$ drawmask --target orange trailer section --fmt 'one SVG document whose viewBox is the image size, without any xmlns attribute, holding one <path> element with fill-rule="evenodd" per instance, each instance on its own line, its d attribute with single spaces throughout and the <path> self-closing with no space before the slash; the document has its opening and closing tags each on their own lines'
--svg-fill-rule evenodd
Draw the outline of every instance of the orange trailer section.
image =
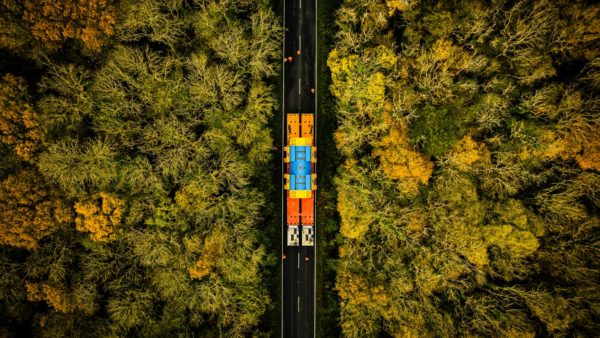
<svg viewBox="0 0 600 338">
<path fill-rule="evenodd" d="M 301 200 L 294 198 L 290 198 L 290 194 L 288 190 L 287 193 L 287 225 L 299 225 L 300 223 L 300 208 L 299 201 Z"/>
<path fill-rule="evenodd" d="M 302 218 L 302 225 L 314 225 L 314 192 L 312 197 L 307 199 L 302 199 L 302 210 L 301 214 Z"/>
<path fill-rule="evenodd" d="M 313 140 L 314 132 L 314 115 L 312 114 L 305 114 L 301 116 L 302 133 L 302 137 L 305 138 L 310 138 L 311 140 L 311 145 L 314 145 L 314 138 Z"/>
<path fill-rule="evenodd" d="M 290 146 L 290 139 L 293 138 L 300 137 L 300 114 L 296 113 L 288 113 L 287 116 L 287 135 L 286 146 Z"/>
</svg>

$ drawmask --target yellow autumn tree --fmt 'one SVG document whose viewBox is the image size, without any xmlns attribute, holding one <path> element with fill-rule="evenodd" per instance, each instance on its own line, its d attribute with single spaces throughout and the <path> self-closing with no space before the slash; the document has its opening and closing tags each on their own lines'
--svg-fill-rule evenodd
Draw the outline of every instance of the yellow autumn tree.
<svg viewBox="0 0 600 338">
<path fill-rule="evenodd" d="M 202 247 L 200 257 L 192 267 L 187 268 L 191 279 L 201 279 L 209 275 L 215 271 L 219 262 L 225 254 L 226 233 L 218 231 L 214 231 L 204 239 L 204 244 Z"/>
<path fill-rule="evenodd" d="M 571 158 L 577 153 L 581 146 L 575 143 L 570 142 L 568 138 L 562 136 L 551 130 L 546 130 L 538 137 L 536 146 L 525 145 L 522 149 L 519 155 L 521 160 L 528 160 L 536 158 L 542 160 L 550 160 L 560 158 L 564 160 Z"/>
<path fill-rule="evenodd" d="M 582 152 L 575 157 L 578 164 L 582 169 L 587 170 L 591 169 L 595 170 L 600 171 L 600 137 L 598 134 L 600 130 L 596 130 L 589 138 L 587 142 L 582 145 Z"/>
<path fill-rule="evenodd" d="M 93 0 L 85 1 L 63 0 L 25 0 L 23 5 L 24 9 L 22 16 L 24 21 L 28 24 L 32 36 L 50 48 L 56 48 L 68 39 L 75 39 L 81 41 L 88 49 L 98 50 L 114 32 L 114 26 L 116 22 L 116 9 L 113 0 Z"/>
<path fill-rule="evenodd" d="M 386 5 L 388 9 L 388 13 L 391 17 L 396 11 L 402 12 L 414 8 L 419 2 L 419 0 L 386 0 Z"/>
<path fill-rule="evenodd" d="M 419 292 L 425 296 L 429 296 L 433 293 L 442 290 L 452 283 L 450 281 L 460 279 L 461 275 L 468 273 L 469 268 L 464 263 L 464 259 L 460 258 L 453 252 L 439 248 L 431 249 L 433 248 L 422 247 L 417 252 L 411 265 L 414 272 L 414 277 L 415 287 Z"/>
<path fill-rule="evenodd" d="M 342 167 L 342 170 L 345 174 L 335 181 L 338 189 L 338 201 L 337 205 L 341 220 L 340 228 L 340 232 L 345 238 L 362 240 L 364 236 L 369 230 L 370 226 L 376 218 L 377 206 L 376 197 L 372 195 L 371 187 L 373 183 L 370 177 L 370 173 L 361 167 L 356 160 L 351 159 L 346 161 Z"/>
<path fill-rule="evenodd" d="M 49 306 L 62 313 L 70 313 L 77 309 L 69 294 L 63 289 L 44 283 L 34 283 L 26 282 L 27 298 L 30 301 L 46 301 Z"/>
<path fill-rule="evenodd" d="M 332 78 L 331 92 L 335 97 L 344 102 L 353 102 L 358 110 L 365 113 L 370 114 L 383 108 L 385 96 L 385 77 L 375 64 L 375 58 L 368 63 L 365 58 L 354 54 L 342 57 L 335 48 L 329 55 L 327 63 L 330 69 Z M 372 68 L 373 72 L 365 72 L 364 68 Z M 389 60 L 384 60 L 385 64 L 389 63 Z M 384 59 L 388 54 L 383 54 Z"/>
<path fill-rule="evenodd" d="M 394 67 L 397 61 L 396 57 L 392 50 L 384 46 L 376 46 L 378 47 L 365 50 L 363 55 L 351 54 L 347 56 L 341 56 L 339 51 L 335 48 L 329 55 L 327 63 L 331 72 L 332 79 L 331 92 L 340 100 L 346 102 L 352 102 L 359 111 L 369 114 L 382 110 L 385 102 L 386 73 Z"/>
<path fill-rule="evenodd" d="M 453 227 L 449 238 L 456 251 L 465 257 L 474 265 L 479 268 L 483 268 L 490 264 L 489 248 L 492 246 L 498 247 L 513 260 L 518 260 L 526 257 L 534 253 L 539 246 L 539 242 L 532 232 L 519 230 L 510 225 L 465 226 L 463 223 L 456 223 Z"/>
<path fill-rule="evenodd" d="M 453 43 L 451 39 L 437 39 L 430 48 L 420 50 L 413 61 L 409 65 L 411 78 L 422 91 L 427 94 L 432 104 L 437 104 L 448 101 L 454 98 L 456 94 L 453 89 L 456 78 L 459 74 L 469 71 L 479 71 L 485 63 L 484 59 L 472 55 L 464 48 Z"/>
<path fill-rule="evenodd" d="M 338 289 L 340 297 L 352 305 L 358 305 L 384 307 L 389 300 L 384 285 L 372 285 L 373 281 L 369 281 L 366 277 L 348 273 L 347 271 L 342 270 L 338 273 L 336 289 Z"/>
<path fill-rule="evenodd" d="M 424 155 L 413 149 L 408 140 L 407 130 L 404 125 L 396 123 L 392 126 L 388 135 L 384 137 L 381 141 L 376 143 L 376 147 L 374 154 L 379 157 L 384 173 L 391 179 L 396 179 L 400 181 L 400 189 L 406 193 L 415 193 L 418 189 L 419 183 L 426 184 L 433 173 L 433 162 Z"/>
<path fill-rule="evenodd" d="M 338 209 L 341 219 L 340 233 L 344 236 L 351 239 L 358 239 L 364 236 L 368 232 L 370 224 L 374 218 L 366 196 L 360 194 L 349 187 L 344 188 L 340 187 L 338 190 Z"/>
<path fill-rule="evenodd" d="M 420 207 L 411 207 L 410 220 L 406 226 L 406 230 L 408 234 L 413 235 L 417 237 L 424 232 L 427 221 L 427 215 L 424 209 Z"/>
<path fill-rule="evenodd" d="M 75 210 L 78 215 L 75 221 L 77 230 L 83 232 L 89 232 L 91 240 L 104 242 L 114 240 L 117 236 L 116 230 L 121 224 L 125 203 L 112 194 L 101 192 L 94 195 L 91 200 L 75 203 Z"/>
<path fill-rule="evenodd" d="M 0 81 L 0 142 L 14 149 L 17 156 L 22 160 L 31 162 L 34 154 L 38 148 L 42 138 L 42 134 L 36 114 L 29 102 L 29 98 L 27 90 L 27 83 L 23 78 L 15 76 L 11 74 L 5 74 Z"/>
<path fill-rule="evenodd" d="M 482 229 L 477 226 L 466 226 L 458 222 L 452 231 L 452 235 L 455 239 L 453 243 L 457 252 L 467 258 L 471 263 L 480 268 L 481 268 L 489 264 L 488 245 L 484 240 L 482 236 Z"/>
<path fill-rule="evenodd" d="M 544 131 L 538 138 L 536 147 L 524 146 L 519 155 L 522 160 L 528 160 L 534 158 L 545 160 L 561 159 L 564 160 L 574 159 L 581 169 L 586 170 L 600 170 L 600 137 L 598 137 L 598 132 L 600 128 L 596 127 L 584 132 L 581 138 L 576 137 L 575 133 L 567 134 L 560 134 L 551 130 Z"/>
<path fill-rule="evenodd" d="M 485 144 L 475 142 L 471 137 L 467 135 L 460 140 L 456 145 L 453 151 L 448 158 L 450 164 L 460 170 L 466 171 L 473 167 L 478 161 L 483 162 L 489 162 L 490 158 L 490 153 L 485 146 Z"/>
<path fill-rule="evenodd" d="M 38 247 L 38 241 L 54 232 L 60 227 L 72 221 L 71 211 L 60 198 L 57 192 L 47 187 L 38 174 L 32 171 L 24 170 L 5 179 L 0 186 L 0 244 L 21 248 L 34 249 Z"/>
<path fill-rule="evenodd" d="M 494 245 L 502 249 L 514 258 L 522 258 L 531 254 L 537 250 L 540 244 L 534 234 L 528 231 L 519 230 L 510 225 L 496 225 L 494 226 L 487 226 L 482 229 L 482 237 L 488 246 Z"/>
</svg>

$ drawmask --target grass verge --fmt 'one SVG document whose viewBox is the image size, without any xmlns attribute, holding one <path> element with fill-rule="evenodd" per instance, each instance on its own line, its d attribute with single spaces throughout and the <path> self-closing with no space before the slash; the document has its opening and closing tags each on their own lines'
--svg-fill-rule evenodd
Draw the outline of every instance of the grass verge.
<svg viewBox="0 0 600 338">
<path fill-rule="evenodd" d="M 331 20 L 340 4 L 339 0 L 319 0 L 317 11 L 318 42 L 317 55 L 318 64 L 317 69 L 318 79 L 318 119 L 317 123 L 318 129 L 317 139 L 318 145 L 318 181 L 319 187 L 317 205 L 317 258 L 316 309 L 317 313 L 316 332 L 316 337 L 333 337 L 340 336 L 341 332 L 339 326 L 339 298 L 335 289 L 336 265 L 338 256 L 339 236 L 339 217 L 336 206 L 337 194 L 333 181 L 340 162 L 340 157 L 333 137 L 337 124 L 335 101 L 330 92 L 331 78 L 327 63 L 327 58 L 331 50 L 335 32 L 335 27 Z"/>
</svg>

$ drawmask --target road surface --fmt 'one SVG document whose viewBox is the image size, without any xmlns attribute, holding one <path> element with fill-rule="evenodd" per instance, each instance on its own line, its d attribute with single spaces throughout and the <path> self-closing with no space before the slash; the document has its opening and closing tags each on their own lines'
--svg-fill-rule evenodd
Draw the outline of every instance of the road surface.
<svg viewBox="0 0 600 338">
<path fill-rule="evenodd" d="M 285 125 L 285 113 L 315 113 L 315 146 L 316 140 L 317 111 L 316 106 L 316 0 L 284 0 L 284 28 L 283 57 L 292 56 L 294 61 L 284 63 L 283 90 L 283 104 L 282 111 Z M 282 262 L 282 330 L 282 337 L 315 337 L 315 270 L 316 230 L 315 233 L 315 246 L 311 247 L 297 246 L 287 246 L 286 235 L 286 227 L 285 192 L 282 192 L 282 242 L 283 254 L 287 257 Z M 285 129 L 283 127 L 282 150 L 286 139 Z M 317 224 L 317 216 L 315 212 L 315 231 Z M 301 54 L 296 54 L 299 49 Z M 282 157 L 281 165 L 284 165 Z"/>
</svg>

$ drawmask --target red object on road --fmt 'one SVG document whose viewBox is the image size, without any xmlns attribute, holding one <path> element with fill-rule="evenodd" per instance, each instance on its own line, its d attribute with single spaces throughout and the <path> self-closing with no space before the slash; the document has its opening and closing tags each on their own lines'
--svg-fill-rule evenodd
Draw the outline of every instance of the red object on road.
<svg viewBox="0 0 600 338">
<path fill-rule="evenodd" d="M 287 191 L 287 224 L 290 225 L 299 225 L 300 223 L 300 205 L 299 200 L 295 198 L 291 198 L 290 195 L 289 191 Z"/>
<path fill-rule="evenodd" d="M 302 225 L 310 225 L 310 226 L 314 225 L 314 193 L 313 196 L 309 198 L 305 199 L 302 200 L 301 214 L 302 218 Z"/>
</svg>

